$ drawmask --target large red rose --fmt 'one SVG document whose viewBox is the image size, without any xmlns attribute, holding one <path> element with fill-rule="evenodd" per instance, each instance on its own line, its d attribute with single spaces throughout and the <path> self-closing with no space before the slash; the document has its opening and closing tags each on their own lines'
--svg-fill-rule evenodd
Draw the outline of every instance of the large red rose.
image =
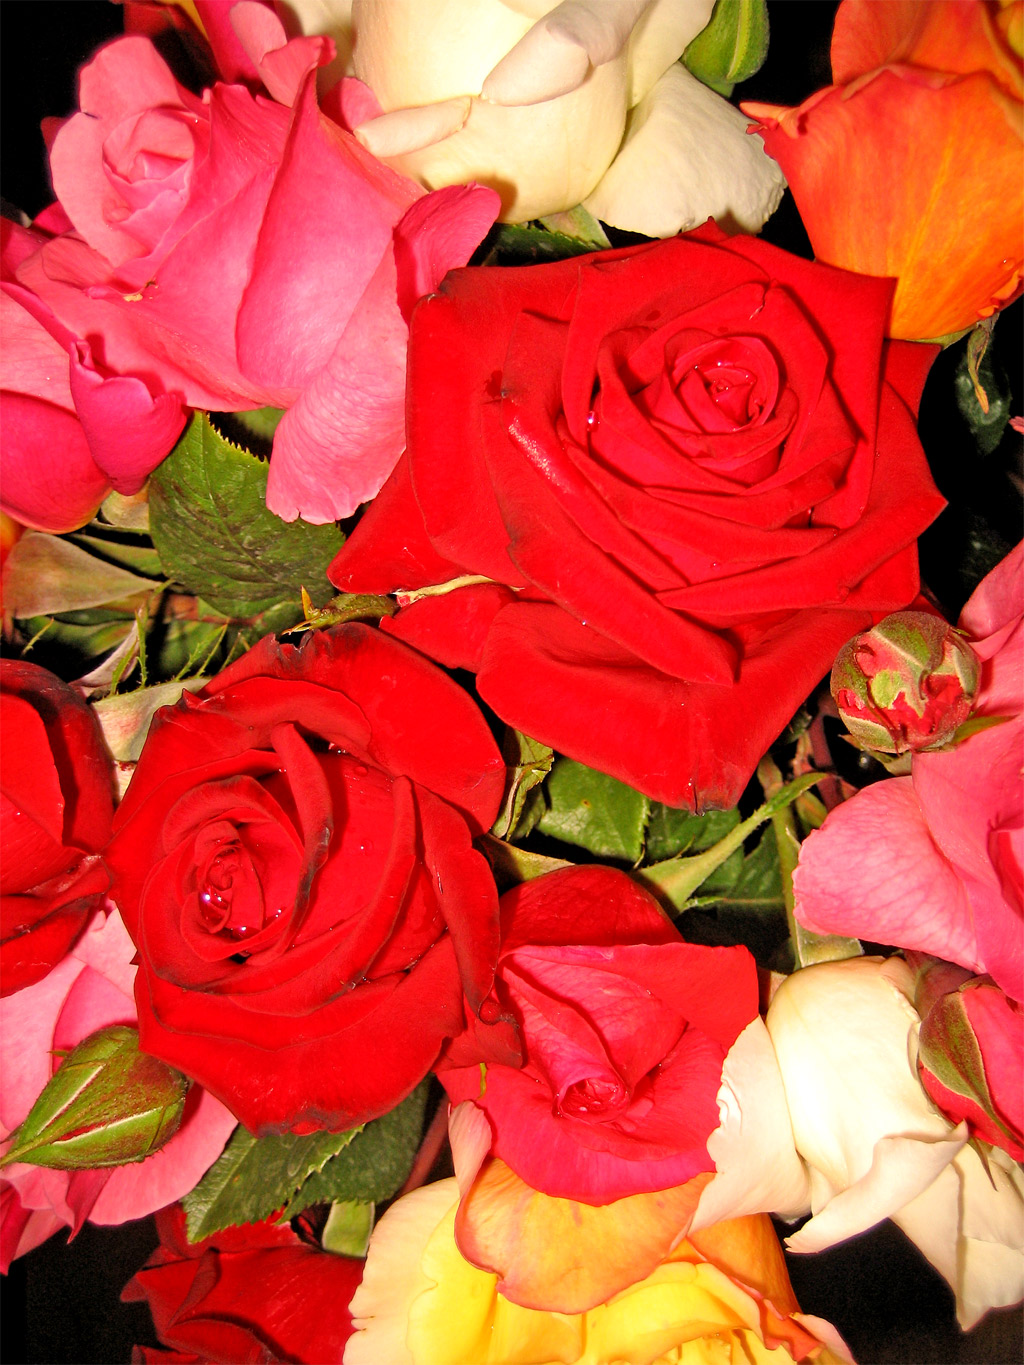
<svg viewBox="0 0 1024 1365">
<path fill-rule="evenodd" d="M 278 1226 L 269 1221 L 228 1229 L 196 1244 L 187 1241 L 183 1211 L 176 1204 L 156 1215 L 161 1244 L 122 1292 L 123 1301 L 147 1301 L 159 1339 L 174 1349 L 172 1354 L 137 1347 L 133 1358 L 141 1362 L 172 1360 L 198 1362 L 258 1361 L 268 1365 L 283 1362 L 323 1365 L 339 1362 L 352 1329 L 348 1303 L 362 1276 L 363 1261 L 327 1253 L 302 1241 L 288 1225 Z"/>
<path fill-rule="evenodd" d="M 114 879 L 112 892 L 140 952 L 136 990 L 142 1046 L 200 1081 L 254 1131 L 344 1129 L 390 1110 L 432 1066 L 444 1039 L 463 1027 L 462 994 L 478 1010 L 491 987 L 498 943 L 497 897 L 488 866 L 470 842 L 497 814 L 505 767 L 480 712 L 466 694 L 422 657 L 366 626 L 350 625 L 310 636 L 298 648 L 266 638 L 196 695 L 158 713 L 118 815 L 108 857 Z"/>
<path fill-rule="evenodd" d="M 0 769 L 0 837 L 3 847 L 0 899 L 2 993 L 6 995 L 38 982 L 61 960 L 102 899 L 110 880 L 97 855 L 109 837 L 113 810 L 113 768 L 94 714 L 78 694 L 48 671 L 29 662 L 0 660 L 0 724 L 4 733 Z"/>
<path fill-rule="evenodd" d="M 915 433 L 916 402 L 934 350 L 884 341 L 892 285 L 806 262 L 750 237 L 727 238 L 711 224 L 686 237 L 534 267 L 455 271 L 414 313 L 407 398 L 408 452 L 330 571 L 342 589 L 410 592 L 474 575 L 477 581 L 413 601 L 388 627 L 443 662 L 475 668 L 480 693 L 502 718 L 544 742 L 676 806 L 733 805 L 762 754 L 853 632 L 912 599 L 918 586 L 915 539 L 942 507 Z"/>
<path fill-rule="evenodd" d="M 501 898 L 502 938 L 495 990 L 519 1036 L 507 1031 L 505 1020 L 489 1025 L 470 1020 L 468 1030 L 453 1041 L 437 1070 L 454 1106 L 469 1101 L 485 1113 L 492 1135 L 491 1151 L 535 1191 L 596 1205 L 683 1184 L 698 1174 L 715 1170 L 706 1142 L 719 1123 L 718 1095 L 726 1053 L 759 1012 L 755 962 L 745 948 L 711 948 L 684 943 L 653 897 L 619 870 L 589 865 L 559 871 L 516 887 Z"/>
</svg>

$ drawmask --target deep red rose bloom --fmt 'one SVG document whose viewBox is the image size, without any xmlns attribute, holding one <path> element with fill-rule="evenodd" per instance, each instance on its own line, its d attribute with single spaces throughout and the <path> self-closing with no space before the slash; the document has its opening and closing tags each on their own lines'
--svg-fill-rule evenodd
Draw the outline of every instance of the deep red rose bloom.
<svg viewBox="0 0 1024 1365">
<path fill-rule="evenodd" d="M 912 600 L 918 585 L 915 539 L 941 508 L 914 428 L 919 392 L 935 350 L 884 341 L 892 285 L 806 262 L 750 237 L 727 238 L 710 225 L 686 237 L 534 267 L 456 271 L 414 313 L 407 398 L 408 452 L 331 569 L 333 582 L 348 590 L 413 591 L 469 575 L 491 580 L 416 600 L 386 626 L 439 660 L 476 669 L 480 694 L 504 720 L 556 748 L 675 806 L 731 807 L 759 758 L 853 633 Z"/>
<path fill-rule="evenodd" d="M 352 1329 L 348 1303 L 360 1281 L 364 1262 L 327 1253 L 303 1242 L 288 1225 L 278 1226 L 269 1221 L 228 1229 L 194 1245 L 187 1241 L 183 1211 L 175 1204 L 156 1216 L 160 1245 L 122 1292 L 124 1301 L 147 1300 L 159 1339 L 172 1348 L 174 1355 L 136 1347 L 136 1361 L 252 1362 L 321 1365 L 339 1364 Z"/>
<path fill-rule="evenodd" d="M 4 853 L 0 873 L 0 974 L 5 995 L 40 981 L 65 954 L 102 898 L 110 880 L 96 856 L 109 837 L 113 810 L 113 771 L 98 723 L 86 702 L 62 681 L 34 663 L 0 660 L 0 727 L 4 733 L 0 766 L 0 836 Z"/>
<path fill-rule="evenodd" d="M 488 1027 L 470 1019 L 468 1030 L 453 1041 L 437 1070 L 454 1106 L 468 1100 L 485 1112 L 493 1136 L 492 1151 L 532 1188 L 550 1195 L 597 1204 L 680 1185 L 715 1168 L 706 1141 L 719 1124 L 718 1094 L 727 1051 L 759 1011 L 755 964 L 746 948 L 712 948 L 685 943 L 652 896 L 621 872 L 598 865 L 561 870 L 515 887 L 501 898 L 501 946 L 495 992 L 519 1031 L 516 1039 L 502 1020 Z"/>
<path fill-rule="evenodd" d="M 413 1088 L 434 1062 L 443 1040 L 463 1027 L 462 994 L 477 1010 L 491 987 L 497 950 L 497 896 L 489 869 L 470 841 L 496 817 L 505 769 L 489 730 L 470 697 L 419 655 L 367 626 L 349 625 L 309 636 L 298 648 L 266 638 L 199 692 L 158 713 L 118 815 L 109 855 L 115 897 L 140 953 L 136 991 L 142 1047 L 199 1080 L 254 1131 L 345 1129 L 389 1110 Z"/>
</svg>

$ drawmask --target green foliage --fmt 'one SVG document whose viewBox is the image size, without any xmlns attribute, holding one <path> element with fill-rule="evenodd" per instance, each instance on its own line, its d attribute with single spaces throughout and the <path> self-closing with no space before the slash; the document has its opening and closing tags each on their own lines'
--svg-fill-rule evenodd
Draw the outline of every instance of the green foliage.
<svg viewBox="0 0 1024 1365">
<path fill-rule="evenodd" d="M 289 625 L 301 618 L 300 591 L 304 585 L 315 602 L 327 601 L 332 592 L 325 576 L 326 567 L 343 542 L 342 533 L 333 525 L 313 526 L 301 521 L 285 523 L 266 508 L 267 464 L 219 435 L 206 415 L 197 413 L 170 456 L 157 468 L 150 481 L 150 530 L 165 573 L 194 595 L 203 597 L 216 611 L 234 619 L 248 618 L 291 603 Z"/>
<path fill-rule="evenodd" d="M 364 1126 L 341 1133 L 317 1133 L 306 1136 L 287 1135 L 258 1138 L 239 1126 L 219 1159 L 184 1200 L 189 1238 L 194 1242 L 232 1225 L 258 1221 L 281 1209 L 280 1221 L 293 1217 L 313 1203 L 347 1201 L 380 1202 L 394 1194 L 406 1178 L 420 1140 L 428 1085 L 424 1081 L 407 1099 L 388 1114 Z"/>
<path fill-rule="evenodd" d="M 283 1211 L 281 1219 L 293 1217 L 314 1203 L 355 1201 L 381 1203 L 395 1194 L 407 1178 L 421 1138 L 429 1084 L 425 1080 L 396 1109 L 366 1125 L 350 1143 L 309 1176 Z"/>
<path fill-rule="evenodd" d="M 1006 374 L 993 355 L 990 343 L 993 332 L 994 319 L 988 319 L 977 326 L 970 334 L 958 365 L 954 381 L 958 409 L 969 427 L 979 451 L 984 456 L 992 454 L 1001 442 L 1010 414 L 1011 394 Z"/>
<path fill-rule="evenodd" d="M 340 1133 L 318 1133 L 307 1136 L 282 1135 L 257 1138 L 240 1126 L 234 1133 L 220 1157 L 183 1201 L 189 1239 L 194 1242 L 232 1225 L 260 1221 L 288 1203 L 312 1173 L 319 1170 L 357 1136 L 359 1128 Z"/>
<path fill-rule="evenodd" d="M 570 759 L 559 758 L 552 768 L 545 787 L 546 808 L 536 824 L 537 831 L 566 843 L 585 848 L 599 857 L 622 860 L 636 864 L 643 854 L 644 836 L 650 805 L 648 798 L 614 778 L 598 772 Z"/>
<path fill-rule="evenodd" d="M 737 808 L 726 811 L 712 811 L 699 816 L 688 810 L 675 809 L 658 802 L 652 802 L 646 832 L 646 862 L 655 862 L 682 854 L 694 854 L 710 848 L 740 823 L 740 814 Z"/>
<path fill-rule="evenodd" d="M 502 749 L 507 767 L 506 786 L 501 810 L 491 832 L 498 838 L 505 839 L 519 833 L 523 814 L 528 795 L 545 780 L 552 767 L 553 753 L 551 749 L 508 726 L 504 736 Z M 528 828 L 533 828 L 536 823 L 535 818 Z M 529 831 L 524 828 L 522 834 Z"/>
<path fill-rule="evenodd" d="M 595 242 L 536 226 L 497 223 L 490 231 L 474 257 L 473 264 L 490 265 L 527 265 L 544 263 L 594 252 Z"/>
</svg>

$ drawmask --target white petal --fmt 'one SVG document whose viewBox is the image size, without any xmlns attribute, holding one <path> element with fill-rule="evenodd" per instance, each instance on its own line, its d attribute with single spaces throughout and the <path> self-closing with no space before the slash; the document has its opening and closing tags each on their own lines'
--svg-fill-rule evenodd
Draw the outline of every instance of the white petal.
<svg viewBox="0 0 1024 1365">
<path fill-rule="evenodd" d="M 590 69 L 604 64 L 619 56 L 629 40 L 633 28 L 651 0 L 563 0 L 543 19 L 536 23 L 487 76 L 481 92 L 483 99 L 502 105 L 520 105 L 537 103 L 560 96 L 579 87 Z"/>
<path fill-rule="evenodd" d="M 808 1172 L 796 1153 L 782 1081 L 769 1035 L 759 1016 L 744 1029 L 726 1057 L 718 1100 L 721 1124 L 708 1140 L 708 1150 L 718 1173 L 701 1195 L 691 1228 L 696 1231 L 725 1219 L 769 1211 L 791 1219 L 809 1210 Z"/>
<path fill-rule="evenodd" d="M 624 144 L 601 181 L 583 203 L 595 217 L 618 228 L 663 237 L 693 228 L 713 216 L 725 230 L 757 232 L 778 205 L 786 184 L 779 166 L 765 153 L 760 138 L 745 132 L 750 120 L 693 77 L 680 64 L 674 64 L 628 116 Z"/>
<path fill-rule="evenodd" d="M 471 110 L 472 102 L 469 96 L 426 105 L 387 112 L 360 125 L 354 130 L 355 136 L 372 154 L 380 159 L 402 156 L 431 146 L 451 136 L 464 126 Z"/>
<path fill-rule="evenodd" d="M 630 77 L 629 107 L 635 106 L 648 94 L 658 80 L 682 55 L 689 44 L 709 23 L 714 6 L 714 0 L 654 0 L 637 23 L 632 36 L 629 55 Z"/>
</svg>

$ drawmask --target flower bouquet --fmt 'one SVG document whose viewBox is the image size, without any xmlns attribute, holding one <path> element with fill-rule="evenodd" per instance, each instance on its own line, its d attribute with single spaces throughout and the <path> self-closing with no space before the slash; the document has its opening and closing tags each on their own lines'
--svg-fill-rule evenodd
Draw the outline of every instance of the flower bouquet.
<svg viewBox="0 0 1024 1365">
<path fill-rule="evenodd" d="M 812 7 L 760 0 L 182 1 L 103 7 L 68 116 L 43 121 L 51 190 L 3 217 L 2 1059 L 0 1247 L 12 1317 L 28 1302 L 19 1359 L 125 1359 L 128 1349 L 39 1327 L 69 1308 L 45 1274 L 108 1257 L 117 1283 L 78 1291 L 109 1317 L 102 1294 L 123 1291 L 138 1360 L 384 1365 L 912 1361 L 923 1339 L 873 1333 L 831 1284 L 848 1252 L 923 1294 L 927 1359 L 975 1340 L 991 1359 L 1016 1359 L 1024 1284 L 1024 854 L 1020 332 L 1024 11 L 1019 0 L 850 0 Z"/>
</svg>

